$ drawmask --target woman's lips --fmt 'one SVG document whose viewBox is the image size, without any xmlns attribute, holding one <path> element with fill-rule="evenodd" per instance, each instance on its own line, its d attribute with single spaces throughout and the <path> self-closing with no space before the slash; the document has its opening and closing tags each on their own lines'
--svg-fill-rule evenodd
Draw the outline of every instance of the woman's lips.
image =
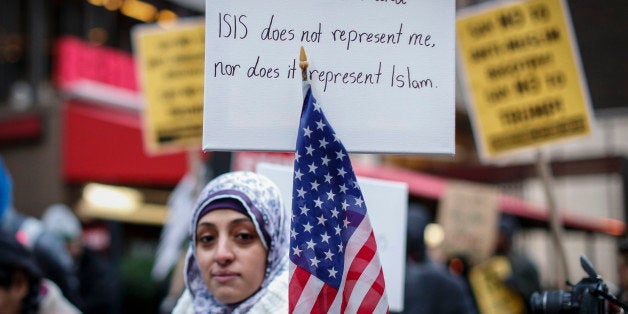
<svg viewBox="0 0 628 314">
<path fill-rule="evenodd" d="M 218 282 L 221 283 L 227 282 L 237 277 L 238 276 L 237 273 L 231 272 L 219 272 L 212 274 L 213 281 L 214 280 Z"/>
</svg>

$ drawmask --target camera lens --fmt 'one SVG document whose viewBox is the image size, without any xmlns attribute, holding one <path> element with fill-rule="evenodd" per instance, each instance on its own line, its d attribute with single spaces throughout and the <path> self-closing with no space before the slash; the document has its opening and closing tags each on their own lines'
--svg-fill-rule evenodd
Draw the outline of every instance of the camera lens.
<svg viewBox="0 0 628 314">
<path fill-rule="evenodd" d="M 535 292 L 531 297 L 530 302 L 533 313 L 543 313 L 552 314 L 565 313 L 564 310 L 570 310 L 572 306 L 571 303 L 571 293 L 562 291 L 546 291 L 541 293 Z"/>
</svg>

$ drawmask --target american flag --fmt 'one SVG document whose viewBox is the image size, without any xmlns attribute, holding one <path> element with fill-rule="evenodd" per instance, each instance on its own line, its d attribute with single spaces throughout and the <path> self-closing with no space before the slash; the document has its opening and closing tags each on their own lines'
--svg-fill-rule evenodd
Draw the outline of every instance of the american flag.
<svg viewBox="0 0 628 314">
<path fill-rule="evenodd" d="M 388 303 L 385 291 L 384 276 L 377 252 L 377 246 L 362 194 L 355 177 L 348 154 L 325 117 L 308 84 L 299 129 L 295 157 L 293 185 L 291 234 L 290 241 L 290 266 L 289 307 L 290 313 L 388 313 Z"/>
</svg>

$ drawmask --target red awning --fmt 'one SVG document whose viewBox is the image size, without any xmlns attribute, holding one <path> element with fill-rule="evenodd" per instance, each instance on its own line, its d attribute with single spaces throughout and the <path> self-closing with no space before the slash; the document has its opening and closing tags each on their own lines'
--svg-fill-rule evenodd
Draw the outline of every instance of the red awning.
<svg viewBox="0 0 628 314">
<path fill-rule="evenodd" d="M 144 152 L 140 116 L 138 112 L 105 106 L 91 104 L 81 101 L 68 101 L 65 105 L 63 116 L 63 174 L 66 181 L 78 183 L 93 181 L 121 185 L 175 186 L 188 169 L 188 157 L 186 152 L 151 156 Z"/>
<path fill-rule="evenodd" d="M 29 112 L 9 113 L 5 110 L 0 112 L 0 132 L 0 145 L 3 145 L 38 139 L 43 134 L 43 116 L 41 112 Z"/>
<path fill-rule="evenodd" d="M 448 180 L 444 178 L 409 170 L 385 166 L 369 167 L 354 165 L 356 174 L 362 176 L 387 180 L 406 182 L 408 185 L 410 195 L 437 200 L 443 196 L 448 186 Z M 564 210 L 559 210 L 559 215 L 564 226 L 572 228 L 604 233 L 615 236 L 623 235 L 625 228 L 625 224 L 621 221 L 592 215 L 588 215 L 571 212 Z M 524 218 L 540 221 L 549 221 L 549 211 L 547 206 L 534 204 L 518 197 L 502 194 L 500 200 L 500 208 L 502 212 L 515 215 Z"/>
</svg>

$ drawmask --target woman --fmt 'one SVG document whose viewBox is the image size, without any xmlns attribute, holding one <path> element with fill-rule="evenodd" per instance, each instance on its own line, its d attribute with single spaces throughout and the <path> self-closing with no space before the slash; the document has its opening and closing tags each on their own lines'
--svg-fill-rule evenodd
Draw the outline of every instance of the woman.
<svg viewBox="0 0 628 314">
<path fill-rule="evenodd" d="M 268 179 L 252 172 L 232 172 L 220 176 L 208 183 L 201 193 L 194 210 L 190 231 L 191 241 L 188 251 L 185 270 L 186 288 L 172 313 L 288 313 L 288 237 L 289 223 L 288 216 L 284 209 L 279 189 Z"/>
</svg>

